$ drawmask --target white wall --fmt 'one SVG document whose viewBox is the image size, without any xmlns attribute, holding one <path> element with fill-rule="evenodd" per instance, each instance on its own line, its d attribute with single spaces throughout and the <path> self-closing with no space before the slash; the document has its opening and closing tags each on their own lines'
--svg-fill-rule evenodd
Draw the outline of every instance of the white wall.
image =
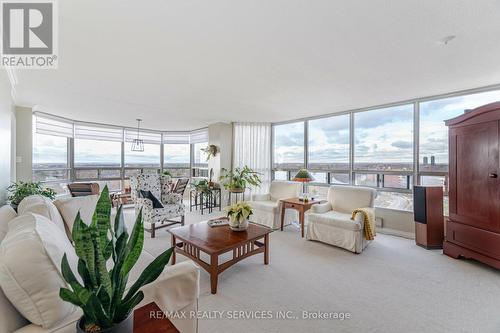
<svg viewBox="0 0 500 333">
<path fill-rule="evenodd" d="M 15 118 L 12 99 L 11 96 L 11 86 L 7 74 L 4 69 L 0 69 L 0 204 L 5 203 L 6 197 L 6 188 L 15 178 L 15 172 L 13 168 L 13 158 L 15 155 L 15 140 L 13 140 L 13 128 L 15 128 Z"/>
<path fill-rule="evenodd" d="M 402 211 L 378 207 L 376 210 L 376 217 L 382 219 L 382 228 L 377 228 L 377 232 L 378 231 L 382 233 L 405 237 L 408 238 L 414 238 L 415 226 L 413 216 L 413 212 L 406 211 Z"/>
<path fill-rule="evenodd" d="M 32 109 L 27 107 L 23 107 L 15 106 L 16 116 L 16 179 L 23 181 L 32 181 L 32 143 L 33 139 L 32 128 Z"/>
<path fill-rule="evenodd" d="M 232 124 L 228 123 L 215 123 L 208 126 L 209 134 L 209 145 L 216 145 L 219 149 L 217 156 L 211 158 L 208 162 L 209 172 L 212 167 L 214 174 L 213 181 L 218 182 L 220 172 L 222 168 L 231 169 L 232 167 L 232 153 L 233 139 Z M 222 197 L 222 203 L 224 206 L 227 202 L 227 193 L 223 188 Z"/>
</svg>

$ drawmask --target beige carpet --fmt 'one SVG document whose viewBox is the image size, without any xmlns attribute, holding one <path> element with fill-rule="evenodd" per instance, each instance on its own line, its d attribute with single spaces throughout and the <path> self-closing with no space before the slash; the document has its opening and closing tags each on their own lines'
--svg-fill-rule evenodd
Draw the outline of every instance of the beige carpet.
<svg viewBox="0 0 500 333">
<path fill-rule="evenodd" d="M 208 274 L 202 270 L 199 309 L 210 311 L 273 311 L 290 311 L 289 315 L 299 319 L 226 319 L 206 319 L 199 321 L 199 333 L 246 332 L 409 332 L 500 332 L 500 272 L 475 262 L 466 260 L 455 260 L 443 255 L 440 251 L 428 251 L 416 246 L 412 240 L 379 234 L 376 239 L 360 256 L 328 245 L 301 239 L 298 230 L 292 226 L 272 233 L 270 239 L 270 265 L 265 266 L 261 255 L 243 260 L 220 275 L 218 293 L 211 296 Z M 305 320 L 301 318 L 302 311 L 349 312 L 352 317 L 347 320 Z M 155 255 L 170 245 L 170 235 L 163 228 L 155 239 L 146 238 L 145 249 Z M 203 215 L 194 212 L 187 214 L 186 223 L 195 223 L 220 214 Z M 133 209 L 126 209 L 127 223 L 132 220 Z M 179 260 L 188 260 L 179 255 Z"/>
</svg>

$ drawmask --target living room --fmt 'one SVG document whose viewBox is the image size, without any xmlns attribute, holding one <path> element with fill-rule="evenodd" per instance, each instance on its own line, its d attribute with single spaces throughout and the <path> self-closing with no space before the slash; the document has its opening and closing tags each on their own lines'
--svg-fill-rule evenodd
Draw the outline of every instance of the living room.
<svg viewBox="0 0 500 333">
<path fill-rule="evenodd" d="M 495 0 L 473 1 L 238 1 L 68 2 L 45 0 L 35 2 L 3 1 L 0 88 L 0 333 L 145 332 L 499 332 L 500 252 L 499 142 L 500 138 L 500 2 Z"/>
</svg>

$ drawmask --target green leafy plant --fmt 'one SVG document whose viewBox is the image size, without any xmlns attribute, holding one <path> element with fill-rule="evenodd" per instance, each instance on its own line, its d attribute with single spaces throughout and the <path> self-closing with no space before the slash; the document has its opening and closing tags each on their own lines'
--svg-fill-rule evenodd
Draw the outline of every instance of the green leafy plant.
<svg viewBox="0 0 500 333">
<path fill-rule="evenodd" d="M 199 180 L 197 180 L 192 183 L 195 188 L 197 191 L 202 193 L 207 194 L 211 192 L 211 189 L 207 180 L 203 179 Z"/>
<path fill-rule="evenodd" d="M 65 253 L 61 265 L 62 274 L 71 289 L 60 288 L 60 298 L 81 308 L 84 314 L 82 318 L 83 329 L 88 332 L 93 332 L 110 328 L 128 318 L 134 307 L 142 301 L 144 295 L 140 288 L 156 280 L 170 260 L 173 248 L 168 249 L 160 255 L 147 266 L 132 286 L 125 293 L 129 274 L 139 258 L 143 248 L 144 238 L 144 230 L 141 210 L 138 215 L 130 235 L 125 226 L 122 205 L 118 209 L 113 228 L 110 223 L 111 205 L 109 191 L 107 185 L 102 192 L 96 206 L 90 225 L 85 224 L 78 213 L 72 231 L 72 235 L 76 254 L 79 258 L 77 269 L 83 284 L 78 281 L 69 264 Z M 114 265 L 109 271 L 106 267 L 106 263 L 111 257 Z"/>
<path fill-rule="evenodd" d="M 12 204 L 17 205 L 25 198 L 31 195 L 41 195 L 49 198 L 54 199 L 56 195 L 55 191 L 49 188 L 42 187 L 41 182 L 27 182 L 20 181 L 13 183 L 7 188 L 8 194 L 8 201 Z"/>
<path fill-rule="evenodd" d="M 253 212 L 251 206 L 246 202 L 238 202 L 240 203 L 233 204 L 233 205 L 226 208 L 227 215 L 233 223 L 241 223 L 248 219 L 249 216 L 253 214 Z"/>
<path fill-rule="evenodd" d="M 163 175 L 173 177 L 172 173 L 170 171 L 166 170 L 164 170 L 163 173 Z"/>
<path fill-rule="evenodd" d="M 259 176 L 260 174 L 252 169 L 245 165 L 243 168 L 236 168 L 233 170 L 228 170 L 224 168 L 221 170 L 221 174 L 220 179 L 226 189 L 230 190 L 244 190 L 249 185 L 256 186 L 260 186 L 261 182 Z"/>
</svg>

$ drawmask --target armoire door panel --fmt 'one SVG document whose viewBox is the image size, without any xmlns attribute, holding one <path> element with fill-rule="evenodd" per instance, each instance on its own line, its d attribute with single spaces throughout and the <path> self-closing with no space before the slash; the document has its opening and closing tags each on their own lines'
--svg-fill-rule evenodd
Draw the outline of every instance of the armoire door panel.
<svg viewBox="0 0 500 333">
<path fill-rule="evenodd" d="M 449 132 L 449 175 L 456 175 L 456 150 L 457 146 L 456 144 L 457 138 L 456 131 L 453 127 Z M 449 216 L 457 214 L 456 200 L 457 202 L 456 193 L 456 176 L 449 176 Z"/>
<path fill-rule="evenodd" d="M 453 129 L 456 135 L 455 146 L 456 169 L 455 189 L 453 194 L 456 198 L 456 206 L 454 210 L 455 221 L 494 231 L 500 231 L 498 220 L 500 216 L 499 184 L 498 171 L 499 125 L 498 121 L 472 125 Z"/>
</svg>

